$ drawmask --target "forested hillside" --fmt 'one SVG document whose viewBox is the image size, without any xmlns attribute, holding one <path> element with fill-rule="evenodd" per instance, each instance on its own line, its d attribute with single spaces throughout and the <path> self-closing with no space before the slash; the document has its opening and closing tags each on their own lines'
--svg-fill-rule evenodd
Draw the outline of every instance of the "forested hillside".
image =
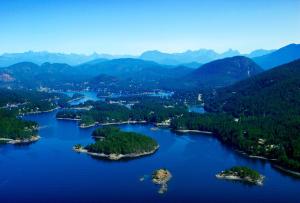
<svg viewBox="0 0 300 203">
<path fill-rule="evenodd" d="M 269 158 L 276 159 L 276 163 L 293 170 L 300 171 L 300 71 L 300 60 L 299 60 L 277 67 L 271 70 L 237 83 L 229 87 L 220 89 L 206 97 L 205 103 L 205 107 L 208 112 L 215 112 L 203 115 L 191 114 L 186 114 L 182 117 L 174 120 L 171 125 L 175 129 L 192 129 L 212 131 L 218 135 L 221 140 L 234 146 L 235 147 L 252 155 L 264 156 Z"/>
</svg>

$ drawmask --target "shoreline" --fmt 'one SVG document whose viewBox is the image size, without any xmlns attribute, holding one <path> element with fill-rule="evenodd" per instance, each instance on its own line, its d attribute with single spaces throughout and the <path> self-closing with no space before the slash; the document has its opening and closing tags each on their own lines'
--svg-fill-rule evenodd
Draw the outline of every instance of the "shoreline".
<svg viewBox="0 0 300 203">
<path fill-rule="evenodd" d="M 4 138 L 0 138 L 0 141 L 6 141 L 6 144 L 27 144 L 32 143 L 38 141 L 41 137 L 37 135 L 38 136 L 31 136 L 31 138 L 21 139 L 16 139 Z"/>
<path fill-rule="evenodd" d="M 93 127 L 99 124 L 96 122 L 94 123 L 89 125 L 85 125 L 81 124 L 80 123 L 79 128 L 83 129 Z"/>
<path fill-rule="evenodd" d="M 190 130 L 186 129 L 187 130 L 175 130 L 175 132 L 186 133 L 196 133 L 209 134 L 213 134 L 213 132 L 207 131 L 194 130 Z"/>
<path fill-rule="evenodd" d="M 67 101 L 69 103 L 79 100 L 84 99 L 86 97 L 84 96 L 81 97 L 72 99 Z"/>
<path fill-rule="evenodd" d="M 276 161 L 278 159 L 272 159 L 262 156 L 252 155 L 246 153 L 246 152 L 239 150 L 235 149 L 233 150 L 244 156 L 251 159 L 256 159 L 263 160 L 271 162 L 270 164 L 274 166 L 276 168 L 282 171 L 286 172 L 290 174 L 295 175 L 300 177 L 300 172 L 298 172 L 287 169 L 272 162 Z M 83 129 L 93 127 L 97 125 L 101 125 L 105 126 L 112 125 L 133 124 L 152 124 L 146 121 L 122 121 L 120 122 L 102 123 L 98 123 L 96 122 L 93 124 L 86 126 L 84 126 L 80 125 L 79 127 Z M 209 131 L 192 130 L 186 129 L 184 130 L 174 130 L 175 132 L 184 133 L 193 133 L 206 134 L 210 135 L 214 133 Z M 58 118 L 56 119 L 63 120 L 67 120 L 78 121 L 82 119 L 74 119 L 62 118 Z M 108 155 L 102 154 L 101 157 L 110 156 Z M 172 130 L 169 126 L 168 128 L 171 130 Z"/>
<path fill-rule="evenodd" d="M 88 128 L 93 127 L 99 125 L 105 126 L 114 125 L 130 124 L 145 124 L 148 122 L 146 121 L 119 121 L 121 122 L 116 122 L 104 123 L 100 123 L 96 122 L 92 124 L 88 125 L 79 125 L 79 127 L 85 129 L 83 128 Z"/>
<path fill-rule="evenodd" d="M 83 148 L 77 149 L 74 146 L 73 149 L 74 151 L 80 153 L 85 153 L 90 155 L 93 156 L 104 158 L 114 161 L 115 161 L 126 158 L 135 158 L 152 154 L 156 152 L 159 148 L 160 147 L 159 145 L 155 147 L 156 148 L 152 150 L 147 152 L 140 153 L 122 154 L 108 154 L 100 153 L 90 152 L 87 150 Z"/>
<path fill-rule="evenodd" d="M 102 126 L 111 125 L 115 125 L 130 124 L 144 124 L 148 122 L 144 120 L 142 121 L 124 121 L 118 122 L 104 123 L 99 123 L 99 125 L 104 125 Z"/>
<path fill-rule="evenodd" d="M 232 175 L 223 175 L 219 173 L 215 175 L 217 177 L 215 178 L 227 180 L 241 181 L 250 183 L 255 184 L 261 186 L 263 185 L 264 176 L 261 176 L 261 179 L 256 181 L 253 180 L 245 177 L 246 178 L 242 178 L 238 176 Z"/>
<path fill-rule="evenodd" d="M 80 121 L 82 119 L 70 118 L 60 118 L 56 117 L 56 119 L 61 120 L 67 120 L 76 121 Z"/>
<path fill-rule="evenodd" d="M 264 160 L 272 162 L 272 161 L 276 161 L 278 159 L 271 159 L 263 156 L 251 155 L 243 151 L 235 149 L 234 151 L 235 151 L 242 155 L 252 159 L 257 159 Z"/>
<path fill-rule="evenodd" d="M 279 165 L 275 164 L 272 165 L 277 169 L 292 175 L 294 175 L 298 177 L 300 177 L 300 172 L 298 172 L 291 170 Z"/>
<path fill-rule="evenodd" d="M 27 115 L 35 114 L 46 113 L 53 112 L 54 111 L 61 108 L 61 107 L 58 106 L 58 107 L 48 110 L 44 111 L 40 111 L 30 112 L 22 113 L 20 114 L 24 116 Z"/>
<path fill-rule="evenodd" d="M 66 108 L 64 109 L 77 110 L 87 110 L 87 111 L 93 108 L 91 107 L 71 107 L 73 106 Z"/>
</svg>

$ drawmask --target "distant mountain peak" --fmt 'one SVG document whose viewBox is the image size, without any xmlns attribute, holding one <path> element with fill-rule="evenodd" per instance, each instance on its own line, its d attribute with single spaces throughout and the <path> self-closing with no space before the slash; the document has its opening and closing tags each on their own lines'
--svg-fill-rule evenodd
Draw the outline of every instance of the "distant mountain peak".
<svg viewBox="0 0 300 203">
<path fill-rule="evenodd" d="M 242 56 L 233 56 L 235 57 L 230 57 L 213 61 L 203 65 L 185 77 L 184 81 L 185 80 L 187 84 L 191 83 L 199 87 L 205 87 L 212 88 L 221 87 L 229 85 L 246 78 L 250 77 L 259 73 L 263 71 L 258 65 L 249 58 Z"/>
<path fill-rule="evenodd" d="M 269 69 L 292 61 L 296 60 L 300 58 L 300 44 L 294 44 L 294 43 L 283 47 L 269 54 L 258 57 L 253 58 L 255 62 L 265 69 Z"/>
</svg>

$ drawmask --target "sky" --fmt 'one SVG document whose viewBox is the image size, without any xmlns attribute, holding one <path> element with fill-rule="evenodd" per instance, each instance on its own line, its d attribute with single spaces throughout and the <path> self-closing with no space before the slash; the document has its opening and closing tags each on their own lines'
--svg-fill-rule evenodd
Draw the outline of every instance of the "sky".
<svg viewBox="0 0 300 203">
<path fill-rule="evenodd" d="M 94 52 L 116 54 L 131 54 L 136 55 L 147 50 L 158 50 L 166 52 L 180 52 L 188 50 L 196 50 L 202 48 L 213 49 L 219 52 L 223 52 L 230 48 L 246 53 L 258 48 L 271 49 L 278 48 L 291 43 L 300 43 L 300 0 L 180 0 L 54 0 L 0 0 L 0 53 L 22 52 L 31 50 L 70 53 L 79 53 L 90 54 Z"/>
</svg>

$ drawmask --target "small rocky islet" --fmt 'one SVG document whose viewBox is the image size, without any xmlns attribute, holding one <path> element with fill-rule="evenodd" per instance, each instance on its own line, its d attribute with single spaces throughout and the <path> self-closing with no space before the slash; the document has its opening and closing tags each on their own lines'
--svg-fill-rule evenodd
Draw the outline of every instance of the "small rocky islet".
<svg viewBox="0 0 300 203">
<path fill-rule="evenodd" d="M 242 166 L 236 166 L 231 168 L 220 172 L 221 173 L 216 174 L 216 178 L 229 180 L 246 182 L 247 183 L 257 185 L 263 185 L 263 182 L 265 178 L 264 176 L 260 174 L 256 171 L 248 167 Z"/>
<path fill-rule="evenodd" d="M 169 170 L 165 169 L 157 169 L 159 170 L 155 170 L 152 175 L 152 182 L 155 184 L 160 185 L 160 189 L 158 191 L 159 194 L 164 194 L 168 189 L 168 183 L 172 177 L 172 176 Z"/>
</svg>

